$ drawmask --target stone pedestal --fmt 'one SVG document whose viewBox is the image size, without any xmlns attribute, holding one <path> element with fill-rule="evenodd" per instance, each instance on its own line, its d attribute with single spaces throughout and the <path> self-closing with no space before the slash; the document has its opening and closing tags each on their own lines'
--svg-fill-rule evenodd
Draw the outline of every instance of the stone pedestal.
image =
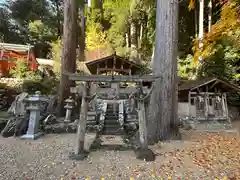
<svg viewBox="0 0 240 180">
<path fill-rule="evenodd" d="M 40 107 L 40 103 L 46 101 L 46 99 L 40 95 L 40 92 L 36 92 L 36 94 L 24 100 L 30 103 L 29 107 L 27 107 L 27 110 L 31 111 L 30 112 L 29 122 L 28 129 L 26 134 L 22 136 L 22 138 L 27 139 L 35 140 L 36 139 L 43 134 L 40 130 L 39 127 L 39 120 L 41 119 L 40 112 L 41 111 Z"/>
</svg>

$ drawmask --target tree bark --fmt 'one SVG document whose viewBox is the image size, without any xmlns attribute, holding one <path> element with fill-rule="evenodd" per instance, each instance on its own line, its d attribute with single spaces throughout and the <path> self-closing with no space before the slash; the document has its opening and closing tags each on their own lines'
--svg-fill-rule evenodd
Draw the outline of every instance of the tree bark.
<svg viewBox="0 0 240 180">
<path fill-rule="evenodd" d="M 81 16 L 80 25 L 80 30 L 79 45 L 79 60 L 81 61 L 85 61 L 85 22 L 84 7 L 84 2 L 83 0 L 80 4 L 80 18 Z"/>
<path fill-rule="evenodd" d="M 137 32 L 137 26 L 135 21 L 134 23 L 134 19 L 131 23 L 131 47 L 130 60 L 136 62 L 137 58 L 138 39 Z"/>
<path fill-rule="evenodd" d="M 160 140 L 165 140 L 169 137 L 170 133 L 170 125 L 172 122 L 176 123 L 177 113 L 177 93 L 176 89 L 177 83 L 177 49 L 178 39 L 177 35 L 178 31 L 178 2 L 175 0 L 157 0 L 157 11 L 156 34 L 156 38 L 153 63 L 153 74 L 157 75 L 162 77 L 154 82 L 154 87 L 153 91 L 151 95 L 149 111 L 148 128 L 148 133 L 149 143 L 154 143 Z"/>
<path fill-rule="evenodd" d="M 126 30 L 126 36 L 125 34 L 126 40 L 126 47 L 130 48 L 131 46 L 131 28 L 129 23 L 127 23 L 126 27 L 127 25 Z"/>
<path fill-rule="evenodd" d="M 212 24 L 212 0 L 209 0 L 208 7 L 208 11 L 209 9 L 208 14 L 208 32 L 212 31 L 211 30 Z"/>
<path fill-rule="evenodd" d="M 193 2 L 195 3 L 194 14 L 194 19 L 195 33 L 195 38 L 199 37 L 198 36 L 198 1 Z"/>
<path fill-rule="evenodd" d="M 204 0 L 199 0 L 199 37 L 198 35 L 199 41 L 199 48 L 200 50 L 203 46 L 203 44 L 202 40 L 203 42 L 204 30 Z M 201 63 L 202 59 L 202 56 L 200 56 L 198 57 L 198 61 L 201 65 L 202 61 Z"/>
<path fill-rule="evenodd" d="M 70 81 L 68 77 L 69 76 L 64 75 L 64 72 L 68 72 L 75 73 L 76 71 L 76 48 L 77 18 L 78 12 L 77 14 L 78 6 L 77 0 L 65 0 L 64 3 L 64 17 L 63 38 L 63 46 L 62 50 L 61 67 L 60 87 L 59 92 L 58 115 L 62 117 L 64 110 L 63 112 L 64 99 L 66 99 L 70 94 L 70 87 L 74 85 L 74 81 Z"/>
<path fill-rule="evenodd" d="M 200 41 L 199 46 L 201 49 L 202 45 L 202 41 L 204 33 L 204 0 L 199 0 L 199 41 Z"/>
</svg>

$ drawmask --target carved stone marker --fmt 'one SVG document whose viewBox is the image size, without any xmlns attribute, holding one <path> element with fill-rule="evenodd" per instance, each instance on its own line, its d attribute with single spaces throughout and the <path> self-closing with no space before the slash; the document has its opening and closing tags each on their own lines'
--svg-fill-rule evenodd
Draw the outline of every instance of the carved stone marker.
<svg viewBox="0 0 240 180">
<path fill-rule="evenodd" d="M 41 109 L 40 106 L 41 102 L 43 102 L 47 101 L 47 99 L 41 96 L 41 92 L 39 91 L 37 91 L 34 95 L 24 100 L 26 101 L 30 103 L 30 104 L 27 108 L 30 112 L 29 122 L 28 129 L 26 134 L 21 137 L 25 139 L 30 139 L 34 140 L 40 136 L 42 135 L 42 133 L 39 128 L 39 121 L 41 118 L 40 113 Z"/>
<path fill-rule="evenodd" d="M 66 110 L 65 120 L 63 121 L 67 122 L 71 122 L 72 111 L 74 107 L 74 101 L 72 97 L 70 96 L 69 98 L 65 100 L 66 104 L 64 107 Z"/>
</svg>

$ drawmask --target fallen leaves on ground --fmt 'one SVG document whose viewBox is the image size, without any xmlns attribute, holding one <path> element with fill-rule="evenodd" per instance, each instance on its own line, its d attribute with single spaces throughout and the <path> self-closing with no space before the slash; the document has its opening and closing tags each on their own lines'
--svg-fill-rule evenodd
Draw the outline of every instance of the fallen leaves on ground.
<svg viewBox="0 0 240 180">
<path fill-rule="evenodd" d="M 193 142 L 192 147 L 191 147 L 186 150 L 188 153 L 192 158 L 194 163 L 199 167 L 203 167 L 208 173 L 216 176 L 219 175 L 224 174 L 228 176 L 228 177 L 232 179 L 237 178 L 235 179 L 240 179 L 240 138 L 234 135 L 207 134 L 204 134 L 201 139 L 195 140 L 195 142 Z"/>
<path fill-rule="evenodd" d="M 204 133 L 206 134 L 202 134 L 197 138 L 191 139 L 191 145 L 181 150 L 177 149 L 173 151 L 164 153 L 162 154 L 163 161 L 156 164 L 156 170 L 153 171 L 155 175 L 167 177 L 167 176 L 172 175 L 176 178 L 176 177 L 180 177 L 188 179 L 199 177 L 222 179 L 227 176 L 229 180 L 240 179 L 240 138 L 234 135 L 224 135 L 209 133 L 210 134 Z"/>
</svg>

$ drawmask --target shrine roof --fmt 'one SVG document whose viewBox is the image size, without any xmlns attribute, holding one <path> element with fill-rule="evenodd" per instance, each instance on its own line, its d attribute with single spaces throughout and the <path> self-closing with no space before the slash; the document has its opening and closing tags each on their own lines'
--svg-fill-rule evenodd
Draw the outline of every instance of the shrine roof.
<svg viewBox="0 0 240 180">
<path fill-rule="evenodd" d="M 212 77 L 208 77 L 210 78 L 206 78 L 197 80 L 183 80 L 180 82 L 179 89 L 180 91 L 187 90 L 191 91 L 197 89 L 197 88 L 205 86 L 210 84 L 215 83 L 215 85 L 220 84 L 222 84 L 222 87 L 225 87 L 223 88 L 229 91 L 232 90 L 236 91 L 240 91 L 240 89 L 239 87 L 224 80 Z"/>
<path fill-rule="evenodd" d="M 30 45 L 24 45 L 14 44 L 4 43 L 0 43 L 0 50 L 10 51 L 18 53 L 24 53 L 30 50 L 32 50 L 30 49 L 34 47 Z"/>
<path fill-rule="evenodd" d="M 133 74 L 134 74 L 142 69 L 142 66 L 134 62 L 129 60 L 129 58 L 125 58 L 117 55 L 115 54 L 113 54 L 102 58 L 91 60 L 86 61 L 85 63 L 87 67 L 92 74 L 96 74 L 97 70 L 97 66 L 101 64 L 108 63 L 109 68 L 112 68 L 113 64 L 111 62 L 116 58 L 117 67 L 120 63 L 118 62 L 120 62 L 125 65 L 124 69 L 126 69 L 126 66 L 131 69 Z"/>
</svg>

